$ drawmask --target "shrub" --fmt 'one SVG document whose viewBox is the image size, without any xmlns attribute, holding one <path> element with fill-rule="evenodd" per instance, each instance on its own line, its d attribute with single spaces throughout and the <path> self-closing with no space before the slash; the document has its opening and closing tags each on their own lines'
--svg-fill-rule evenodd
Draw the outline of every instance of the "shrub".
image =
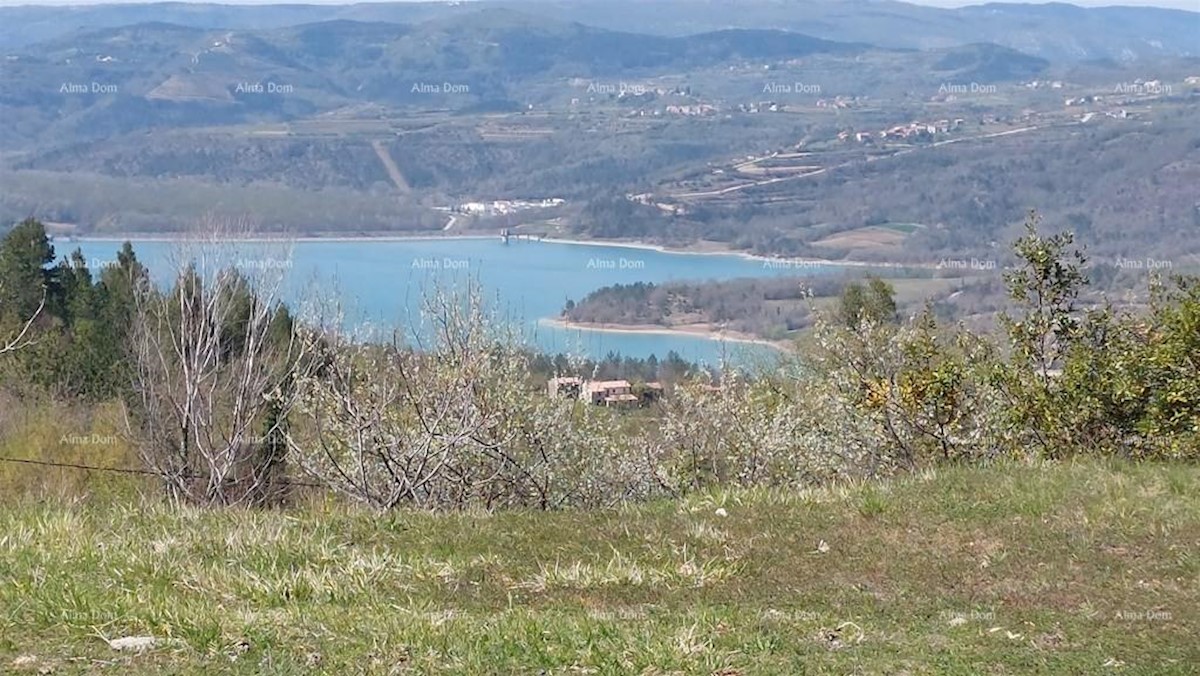
<svg viewBox="0 0 1200 676">
<path fill-rule="evenodd" d="M 1008 359 L 993 365 L 994 381 L 1003 394 L 1010 414 L 1008 422 L 1016 445 L 1028 443 L 1046 458 L 1060 458 L 1079 453 L 1117 455 L 1139 458 L 1197 458 L 1197 431 L 1200 427 L 1200 371 L 1196 368 L 1200 354 L 1200 280 L 1176 278 L 1173 288 L 1154 282 L 1149 313 L 1140 316 L 1103 307 L 1083 312 L 1075 304 L 1087 281 L 1081 271 L 1085 259 L 1079 251 L 1068 251 L 1072 238 L 1066 233 L 1046 238 L 1037 235 L 1035 214 L 1027 223 L 1027 234 L 1015 244 L 1021 263 L 1008 277 L 1011 298 L 1023 312 L 1019 317 L 1003 317 L 1008 337 Z"/>
<path fill-rule="evenodd" d="M 1126 321 L 1142 340 L 1135 344 L 1142 349 L 1122 361 L 1134 375 L 1115 382 L 1125 384 L 1120 392 L 1124 398 L 1137 398 L 1145 403 L 1139 408 L 1141 415 L 1135 427 L 1144 441 L 1134 452 L 1137 457 L 1200 460 L 1200 278 L 1176 278 L 1173 289 L 1156 284 L 1149 322 Z"/>
<path fill-rule="evenodd" d="M 309 334 L 321 365 L 318 370 L 297 380 L 297 418 L 308 423 L 291 427 L 287 439 L 293 455 L 306 471 L 348 498 L 386 510 L 403 505 L 437 509 L 590 506 L 650 495 L 655 489 L 653 460 L 617 428 L 612 413 L 577 400 L 548 397 L 534 389 L 529 377 L 532 355 L 513 334 L 494 323 L 475 293 L 463 298 L 439 295 L 427 305 L 427 317 L 434 328 L 431 344 L 419 352 L 395 340 L 389 344 L 359 344 L 331 326 Z"/>
</svg>

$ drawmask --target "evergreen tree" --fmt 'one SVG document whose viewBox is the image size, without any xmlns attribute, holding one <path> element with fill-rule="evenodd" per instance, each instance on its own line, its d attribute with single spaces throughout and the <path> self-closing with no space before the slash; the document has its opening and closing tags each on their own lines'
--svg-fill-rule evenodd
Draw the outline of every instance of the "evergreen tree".
<svg viewBox="0 0 1200 676">
<path fill-rule="evenodd" d="M 40 306 L 45 294 L 52 293 L 52 273 L 45 267 L 54 261 L 54 249 L 41 222 L 31 218 L 20 223 L 9 232 L 0 243 L 0 314 L 6 319 L 32 316 Z"/>
</svg>

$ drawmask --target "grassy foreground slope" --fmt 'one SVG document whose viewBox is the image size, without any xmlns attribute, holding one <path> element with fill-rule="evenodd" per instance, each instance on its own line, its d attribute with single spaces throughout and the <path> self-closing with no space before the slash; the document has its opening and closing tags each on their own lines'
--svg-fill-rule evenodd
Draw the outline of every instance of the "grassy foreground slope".
<svg viewBox="0 0 1200 676">
<path fill-rule="evenodd" d="M 172 510 L 161 506 L 15 505 L 0 514 L 0 671 L 228 673 L 704 673 L 1191 673 L 1200 660 L 1200 467 L 1087 462 L 1073 464 L 942 469 L 892 482 L 795 493 L 729 492 L 602 512 L 437 515 L 407 512 L 383 516 L 343 507 L 318 506 L 282 512 Z M 104 640 L 149 634 L 166 640 L 143 652 L 113 650 Z"/>
</svg>

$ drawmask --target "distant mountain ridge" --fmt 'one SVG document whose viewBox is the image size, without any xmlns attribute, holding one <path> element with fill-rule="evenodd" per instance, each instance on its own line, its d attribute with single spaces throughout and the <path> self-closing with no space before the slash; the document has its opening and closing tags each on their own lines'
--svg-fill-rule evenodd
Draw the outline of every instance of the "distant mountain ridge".
<svg viewBox="0 0 1200 676">
<path fill-rule="evenodd" d="M 914 5 L 892 0 L 741 0 L 732 3 L 713 0 L 480 0 L 462 3 L 376 3 L 341 5 L 229 5 L 170 3 L 60 7 L 32 6 L 0 7 L 0 50 L 8 51 L 64 36 L 85 27 L 102 28 L 158 21 L 204 29 L 269 30 L 336 20 L 406 24 L 458 19 L 488 9 L 509 9 L 552 21 L 575 22 L 599 28 L 641 34 L 680 36 L 730 29 L 771 29 L 802 33 L 825 40 L 871 44 L 883 47 L 929 49 L 989 42 L 1054 61 L 1133 60 L 1166 56 L 1200 56 L 1200 12 L 1142 7 L 1083 8 L 1059 2 L 1041 5 L 994 3 L 950 9 Z"/>
<path fill-rule="evenodd" d="M 171 124 L 218 124 L 291 119 L 352 104 L 370 103 L 403 106 L 512 109 L 512 97 L 529 86 L 561 89 L 561 82 L 582 78 L 617 78 L 701 69 L 753 60 L 790 60 L 814 54 L 848 57 L 867 51 L 870 46 L 835 42 L 784 31 L 735 29 L 682 37 L 627 33 L 537 18 L 501 9 L 490 9 L 460 18 L 435 20 L 415 25 L 359 22 L 342 19 L 275 29 L 208 29 L 156 22 L 86 30 L 25 47 L 7 56 L 0 74 L 0 108 L 12 124 L 0 129 L 0 147 L 19 145 L 23 139 L 85 138 Z M 448 87 L 461 88 L 462 95 L 450 100 L 429 97 Z M 88 96 L 97 93 L 114 95 L 107 98 Z"/>
<path fill-rule="evenodd" d="M 1047 61 L 998 45 L 974 44 L 925 52 L 882 49 L 863 43 L 837 42 L 786 30 L 732 28 L 684 36 L 629 33 L 545 18 L 493 7 L 462 15 L 438 17 L 415 25 L 338 19 L 287 27 L 254 29 L 206 28 L 156 21 L 78 31 L 9 52 L 0 71 L 0 110 L 9 124 L 0 127 L 0 150 L 93 139 L 154 128 L 287 121 L 361 104 L 483 112 L 517 110 L 531 96 L 569 98 L 567 83 L 601 79 L 606 88 L 630 78 L 677 76 L 708 70 L 730 73 L 723 78 L 751 82 L 774 66 L 810 59 L 840 60 L 847 69 L 865 54 L 904 64 L 907 68 L 958 81 L 993 82 L 1029 77 L 1047 68 Z"/>
</svg>

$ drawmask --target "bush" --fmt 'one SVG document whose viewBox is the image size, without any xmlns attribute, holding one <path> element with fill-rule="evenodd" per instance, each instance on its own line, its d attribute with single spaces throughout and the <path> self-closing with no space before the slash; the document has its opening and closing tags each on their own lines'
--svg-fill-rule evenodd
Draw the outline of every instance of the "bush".
<svg viewBox="0 0 1200 676">
<path fill-rule="evenodd" d="M 305 470 L 341 494 L 381 509 L 408 506 L 438 509 L 517 507 L 552 508 L 609 504 L 626 499 L 646 497 L 655 492 L 654 464 L 632 437 L 621 433 L 615 413 L 574 399 L 549 398 L 530 381 L 532 353 L 487 315 L 477 294 L 465 298 L 437 297 L 426 308 L 433 330 L 432 344 L 419 351 L 400 344 L 358 344 L 333 327 L 308 335 L 321 367 L 297 381 L 296 416 L 300 422 L 289 429 L 288 442 L 293 455 Z"/>
<path fill-rule="evenodd" d="M 1107 306 L 1082 313 L 1075 303 L 1088 281 L 1080 271 L 1085 259 L 1079 251 L 1067 251 L 1072 241 L 1069 233 L 1043 238 L 1036 234 L 1037 216 L 1030 216 L 1026 235 L 1015 246 L 1023 264 L 1008 276 L 1011 298 L 1025 312 L 1017 318 L 1005 317 L 1010 358 L 993 366 L 995 381 L 1006 397 L 1016 443 L 1030 443 L 1043 457 L 1058 458 L 1081 453 L 1148 458 L 1196 458 L 1200 413 L 1200 280 L 1176 278 L 1173 289 L 1155 281 L 1149 313 L 1143 316 L 1117 312 Z"/>
<path fill-rule="evenodd" d="M 816 483 L 828 479 L 835 470 L 833 459 L 817 455 L 807 443 L 804 427 L 806 419 L 797 408 L 796 380 L 784 370 L 769 376 L 751 379 L 732 373 L 717 387 L 705 379 L 693 379 L 677 386 L 663 404 L 657 440 L 663 483 L 675 494 L 721 486 L 794 486 Z"/>
<path fill-rule="evenodd" d="M 964 331 L 944 332 L 938 326 L 929 308 L 920 317 L 902 326 L 865 322 L 854 331 L 827 319 L 820 320 L 807 353 L 810 377 L 804 389 L 807 410 L 819 412 L 810 423 L 826 452 L 852 453 L 854 473 L 872 476 L 910 469 L 936 461 L 980 460 L 1003 452 L 998 422 L 999 398 L 984 374 L 995 353 L 992 343 Z"/>
</svg>

